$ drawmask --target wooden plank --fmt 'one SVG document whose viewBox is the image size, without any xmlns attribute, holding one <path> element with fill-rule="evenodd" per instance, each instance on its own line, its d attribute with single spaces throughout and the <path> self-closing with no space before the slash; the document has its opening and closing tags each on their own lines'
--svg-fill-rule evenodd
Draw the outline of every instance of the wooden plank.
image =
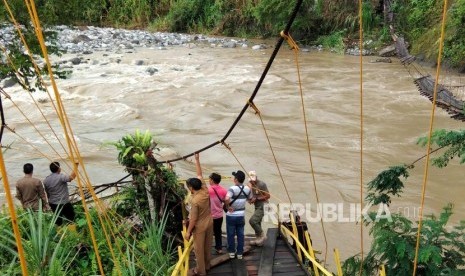
<svg viewBox="0 0 465 276">
<path fill-rule="evenodd" d="M 236 259 L 232 259 L 231 261 L 232 271 L 232 275 L 237 276 L 248 276 L 247 267 L 246 269 L 245 262 L 242 260 Z"/>
<path fill-rule="evenodd" d="M 300 265 L 298 261 L 297 255 L 291 246 L 283 239 L 278 239 L 279 242 L 279 240 L 284 241 L 285 246 L 288 248 L 289 256 L 293 256 L 295 261 L 295 263 Z M 294 272 L 287 274 L 287 276 L 302 275 L 310 276 L 310 273 L 305 269 L 301 267 L 300 266 L 300 271 L 302 272 Z M 273 275 L 283 275 L 285 274 L 281 274 L 282 272 L 277 272 L 275 273 L 273 270 Z M 281 255 L 283 255 L 283 259 L 279 259 L 280 261 L 284 259 L 284 254 Z M 287 255 L 285 259 L 289 259 Z M 286 273 L 287 272 L 283 272 L 284 273 Z M 296 273 L 298 274 L 293 274 Z"/>
<path fill-rule="evenodd" d="M 276 245 L 276 241 L 279 233 L 278 228 L 269 228 L 267 232 L 267 238 L 263 246 L 260 261 L 258 273 L 259 276 L 270 276 L 272 275 L 273 267 L 273 262 L 275 254 Z"/>
<path fill-rule="evenodd" d="M 216 255 L 219 256 L 215 258 L 210 261 L 210 265 L 212 268 L 217 266 L 221 264 L 230 260 L 228 252 L 224 254 L 220 255 Z M 244 254 L 247 254 L 250 250 L 251 252 L 251 246 L 244 246 Z"/>
<path fill-rule="evenodd" d="M 278 259 L 280 260 L 275 259 L 273 263 L 273 265 L 278 265 L 291 264 L 295 264 L 299 263 L 293 258 L 290 258 L 288 259 Z"/>
<path fill-rule="evenodd" d="M 232 268 L 230 264 L 228 263 L 226 263 L 226 264 L 209 269 L 211 270 L 208 273 L 209 275 L 213 273 L 226 273 L 231 274 L 232 272 Z"/>
<path fill-rule="evenodd" d="M 275 266 L 273 268 L 273 274 L 276 273 L 283 272 L 302 271 L 302 267 L 298 264 L 293 263 L 295 264 L 290 264 Z"/>
<path fill-rule="evenodd" d="M 305 276 L 308 275 L 303 272 L 280 272 L 278 273 L 273 273 L 273 276 Z"/>
</svg>

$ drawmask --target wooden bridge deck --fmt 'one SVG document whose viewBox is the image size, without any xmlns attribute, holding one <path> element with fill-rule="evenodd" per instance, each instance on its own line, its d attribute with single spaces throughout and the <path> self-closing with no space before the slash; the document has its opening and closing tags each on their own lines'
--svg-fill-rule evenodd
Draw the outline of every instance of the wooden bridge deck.
<svg viewBox="0 0 465 276">
<path fill-rule="evenodd" d="M 246 236 L 244 255 L 242 260 L 234 259 L 229 259 L 228 253 L 216 256 L 212 247 L 212 259 L 211 263 L 212 267 L 207 274 L 211 276 L 218 275 L 228 275 L 253 276 L 257 275 L 262 276 L 278 275 L 295 276 L 304 276 L 311 275 L 299 263 L 294 252 L 282 238 L 279 234 L 278 228 L 269 228 L 267 234 L 267 239 L 265 243 L 262 247 L 251 246 L 250 242 L 252 238 Z M 195 258 L 192 251 L 190 258 L 190 267 L 195 267 Z M 223 251 L 227 252 L 225 245 L 226 241 L 223 238 Z"/>
</svg>

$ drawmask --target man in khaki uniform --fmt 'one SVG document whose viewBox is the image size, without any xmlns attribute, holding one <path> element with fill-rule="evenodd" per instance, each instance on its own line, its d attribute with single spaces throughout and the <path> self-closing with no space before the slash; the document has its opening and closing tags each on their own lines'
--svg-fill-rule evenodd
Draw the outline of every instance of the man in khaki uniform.
<svg viewBox="0 0 465 276">
<path fill-rule="evenodd" d="M 195 154 L 196 164 L 197 178 L 189 178 L 187 181 L 187 185 L 192 194 L 191 205 L 191 209 L 189 215 L 189 224 L 185 238 L 185 239 L 189 240 L 191 235 L 193 236 L 194 244 L 194 251 L 197 262 L 197 267 L 193 269 L 193 275 L 206 275 L 206 271 L 210 269 L 211 252 L 213 235 L 213 222 L 210 207 L 210 198 L 208 190 L 205 183 L 204 184 L 199 158 L 199 154 Z"/>
<path fill-rule="evenodd" d="M 25 163 L 23 167 L 24 177 L 17 181 L 16 186 L 16 197 L 21 203 L 24 209 L 29 208 L 35 211 L 38 211 L 40 205 L 40 201 L 42 201 L 42 209 L 45 211 L 51 210 L 50 209 L 42 182 L 38 179 L 32 177 L 33 171 L 33 165 L 29 163 Z"/>
</svg>

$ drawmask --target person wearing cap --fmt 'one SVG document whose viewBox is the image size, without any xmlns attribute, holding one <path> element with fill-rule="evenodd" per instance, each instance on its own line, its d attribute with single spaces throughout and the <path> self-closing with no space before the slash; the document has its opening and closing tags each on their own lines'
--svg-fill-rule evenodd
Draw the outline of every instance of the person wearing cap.
<svg viewBox="0 0 465 276">
<path fill-rule="evenodd" d="M 211 213 L 213 220 L 213 231 L 215 239 L 215 249 L 217 254 L 223 254 L 222 247 L 222 234 L 223 212 L 223 208 L 224 200 L 228 191 L 220 185 L 221 179 L 221 175 L 215 172 L 209 175 L 209 183 L 210 185 L 208 189 L 210 197 L 211 209 Z"/>
<path fill-rule="evenodd" d="M 40 206 L 42 206 L 42 210 L 45 211 L 51 210 L 50 209 L 45 192 L 42 182 L 38 179 L 33 177 L 33 166 L 30 162 L 23 165 L 24 177 L 17 181 L 16 186 L 16 197 L 20 201 L 24 209 L 28 208 L 38 212 Z"/>
<path fill-rule="evenodd" d="M 194 252 L 196 259 L 197 267 L 192 269 L 192 275 L 206 275 L 206 271 L 210 269 L 211 251 L 213 235 L 213 224 L 210 206 L 210 196 L 207 188 L 205 182 L 204 183 L 198 152 L 195 155 L 197 178 L 190 178 L 186 181 L 189 189 L 192 194 L 191 203 L 191 207 L 189 215 L 189 224 L 184 239 L 189 240 L 192 234 L 194 246 Z"/>
<path fill-rule="evenodd" d="M 69 175 L 61 174 L 61 170 L 59 162 L 52 162 L 49 167 L 52 173 L 44 179 L 43 184 L 48 197 L 50 208 L 59 215 L 55 223 L 58 225 L 62 225 L 64 217 L 68 222 L 73 222 L 75 217 L 74 209 L 69 199 L 69 192 L 67 183 L 72 181 L 76 177 L 76 173 L 74 171 Z"/>
<path fill-rule="evenodd" d="M 245 216 L 245 206 L 247 201 L 252 199 L 252 193 L 250 189 L 247 185 L 244 185 L 245 173 L 239 170 L 231 174 L 234 176 L 234 185 L 228 189 L 225 199 L 226 206 L 228 207 L 228 211 L 226 214 L 226 219 L 227 237 L 229 257 L 233 259 L 237 253 L 237 259 L 242 259 L 244 247 L 244 238 Z M 236 249 L 235 238 L 237 235 L 237 247 Z"/>
<path fill-rule="evenodd" d="M 257 176 L 256 171 L 249 171 L 249 183 L 252 190 L 253 196 L 250 203 L 254 204 L 255 208 L 254 212 L 252 216 L 249 220 L 249 223 L 254 230 L 255 231 L 256 239 L 250 242 L 251 245 L 262 246 L 266 238 L 263 230 L 261 225 L 264 214 L 264 207 L 265 203 L 267 203 L 270 196 L 266 183 L 258 179 Z"/>
</svg>

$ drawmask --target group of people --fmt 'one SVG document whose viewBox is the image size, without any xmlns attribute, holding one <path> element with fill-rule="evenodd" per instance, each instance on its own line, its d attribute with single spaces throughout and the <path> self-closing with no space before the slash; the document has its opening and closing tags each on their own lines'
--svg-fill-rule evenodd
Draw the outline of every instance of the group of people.
<svg viewBox="0 0 465 276">
<path fill-rule="evenodd" d="M 254 204 L 255 208 L 253 215 L 249 220 L 250 225 L 255 230 L 256 239 L 250 242 L 251 245 L 262 246 L 266 238 L 261 225 L 264 214 L 264 206 L 270 197 L 266 183 L 258 179 L 255 170 L 248 173 L 249 182 L 245 184 L 246 174 L 241 170 L 231 173 L 234 177 L 234 185 L 226 189 L 220 185 L 221 179 L 221 175 L 214 173 L 210 174 L 209 179 L 209 186 L 204 182 L 200 162 L 199 154 L 195 154 L 195 158 L 197 177 L 187 179 L 186 184 L 192 195 L 189 204 L 189 218 L 186 232 L 185 239 L 189 240 L 191 236 L 193 237 L 194 251 L 197 262 L 197 267 L 192 270 L 194 275 L 206 275 L 206 271 L 210 269 L 211 249 L 214 235 L 216 252 L 222 255 L 222 225 L 225 211 L 226 215 L 227 250 L 231 259 L 236 258 L 241 260 L 244 252 L 244 239 L 245 213 L 246 203 Z"/>
<path fill-rule="evenodd" d="M 16 184 L 16 197 L 21 203 L 24 209 L 28 208 L 38 212 L 41 205 L 43 212 L 52 211 L 58 214 L 57 215 L 55 223 L 60 226 L 65 222 L 73 222 L 75 217 L 74 209 L 69 198 L 68 182 L 70 182 L 76 178 L 76 173 L 73 171 L 70 175 L 62 174 L 59 162 L 52 162 L 49 166 L 51 173 L 42 181 L 39 179 L 33 177 L 34 166 L 30 163 L 26 163 L 23 167 L 24 177 L 18 180 Z"/>
</svg>

